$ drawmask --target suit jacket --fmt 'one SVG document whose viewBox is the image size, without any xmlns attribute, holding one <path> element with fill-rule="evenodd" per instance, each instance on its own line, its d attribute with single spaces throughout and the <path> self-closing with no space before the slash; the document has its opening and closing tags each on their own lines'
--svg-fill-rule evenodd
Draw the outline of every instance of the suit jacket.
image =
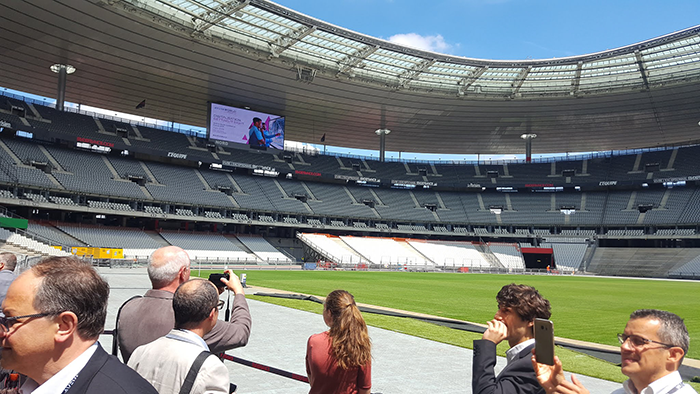
<svg viewBox="0 0 700 394">
<path fill-rule="evenodd" d="M 122 307 L 116 326 L 118 334 L 119 346 L 124 362 L 127 363 L 132 353 L 137 347 L 151 342 L 169 333 L 175 326 L 174 312 L 172 306 L 173 293 L 162 290 L 148 290 L 142 298 L 135 298 L 126 302 Z M 213 329 L 204 338 L 212 353 L 219 353 L 231 349 L 247 345 L 252 322 L 247 303 L 244 295 L 240 294 L 234 297 L 232 315 L 229 323 L 220 319 Z"/>
<path fill-rule="evenodd" d="M 75 381 L 66 394 L 131 394 L 135 393 L 152 394 L 158 394 L 154 387 L 132 369 L 120 362 L 117 358 L 106 353 L 98 343 L 98 347 L 95 352 L 86 365 L 79 373 Z"/>
<path fill-rule="evenodd" d="M 496 378 L 494 371 L 496 363 L 496 344 L 488 340 L 475 340 L 473 351 L 472 380 L 472 394 L 479 394 L 545 394 L 544 389 L 539 385 L 531 363 L 531 352 L 534 344 L 525 348 L 501 372 Z"/>
<path fill-rule="evenodd" d="M 201 344 L 190 341 L 186 334 L 179 330 L 172 330 L 165 336 L 145 345 L 138 347 L 133 353 L 128 365 L 141 375 L 155 387 L 159 394 L 178 394 L 192 365 L 199 354 L 206 349 Z M 229 394 L 229 373 L 227 368 L 217 357 L 210 355 L 201 366 L 191 390 L 190 394 L 216 393 Z"/>
</svg>

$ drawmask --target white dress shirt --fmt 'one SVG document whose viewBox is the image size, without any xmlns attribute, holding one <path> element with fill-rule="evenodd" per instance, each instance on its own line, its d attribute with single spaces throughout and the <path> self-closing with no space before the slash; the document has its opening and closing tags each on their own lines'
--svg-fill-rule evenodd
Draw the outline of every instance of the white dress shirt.
<svg viewBox="0 0 700 394">
<path fill-rule="evenodd" d="M 506 352 L 507 363 L 510 364 L 514 360 L 515 360 L 520 353 L 522 351 L 529 346 L 535 343 L 535 339 L 531 338 L 514 346 L 508 350 Z"/>
<path fill-rule="evenodd" d="M 697 394 L 697 392 L 688 384 L 682 382 L 682 379 L 678 371 L 675 371 L 655 381 L 645 388 L 638 392 L 631 380 L 628 380 L 623 383 L 623 388 L 616 390 L 611 394 Z"/>
</svg>

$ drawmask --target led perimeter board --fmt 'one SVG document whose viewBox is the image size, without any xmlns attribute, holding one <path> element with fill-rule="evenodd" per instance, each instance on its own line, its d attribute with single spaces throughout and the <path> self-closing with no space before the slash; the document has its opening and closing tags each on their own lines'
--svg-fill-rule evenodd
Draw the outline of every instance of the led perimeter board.
<svg viewBox="0 0 700 394">
<path fill-rule="evenodd" d="M 248 145 L 252 148 L 264 149 L 271 148 L 282 150 L 284 146 L 285 117 L 281 116 L 248 110 L 215 103 L 209 103 L 208 113 L 207 134 L 209 140 L 229 142 Z"/>
</svg>

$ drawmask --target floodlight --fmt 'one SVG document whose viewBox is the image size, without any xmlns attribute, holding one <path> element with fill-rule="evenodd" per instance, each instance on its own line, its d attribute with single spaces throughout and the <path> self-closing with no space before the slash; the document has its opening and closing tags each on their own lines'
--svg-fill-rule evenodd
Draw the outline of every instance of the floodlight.
<svg viewBox="0 0 700 394">
<path fill-rule="evenodd" d="M 59 73 L 62 68 L 65 68 L 65 70 L 67 74 L 71 74 L 75 72 L 76 70 L 75 66 L 69 65 L 59 64 L 55 64 L 50 67 L 51 71 L 55 73 Z"/>
</svg>

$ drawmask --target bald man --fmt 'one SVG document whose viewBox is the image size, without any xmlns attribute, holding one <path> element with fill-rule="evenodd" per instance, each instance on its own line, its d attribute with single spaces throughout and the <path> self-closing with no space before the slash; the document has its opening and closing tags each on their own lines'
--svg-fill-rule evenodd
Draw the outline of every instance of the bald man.
<svg viewBox="0 0 700 394">
<path fill-rule="evenodd" d="M 15 276 L 14 272 L 16 265 L 17 260 L 15 254 L 8 252 L 2 252 L 0 255 L 0 304 L 5 298 L 10 285 L 14 280 L 16 276 Z"/>
<path fill-rule="evenodd" d="M 175 325 L 175 317 L 173 309 L 173 294 L 180 285 L 190 279 L 190 258 L 184 250 L 174 245 L 157 249 L 149 258 L 148 273 L 152 286 L 143 297 L 131 299 L 123 305 L 117 321 L 118 345 L 124 362 L 126 363 L 135 349 L 140 346 L 166 335 Z M 227 289 L 235 293 L 230 323 L 218 319 L 212 330 L 205 335 L 204 339 L 212 353 L 218 353 L 246 345 L 250 334 L 252 321 L 241 282 L 233 271 L 228 270 L 230 279 L 221 278 Z"/>
</svg>

